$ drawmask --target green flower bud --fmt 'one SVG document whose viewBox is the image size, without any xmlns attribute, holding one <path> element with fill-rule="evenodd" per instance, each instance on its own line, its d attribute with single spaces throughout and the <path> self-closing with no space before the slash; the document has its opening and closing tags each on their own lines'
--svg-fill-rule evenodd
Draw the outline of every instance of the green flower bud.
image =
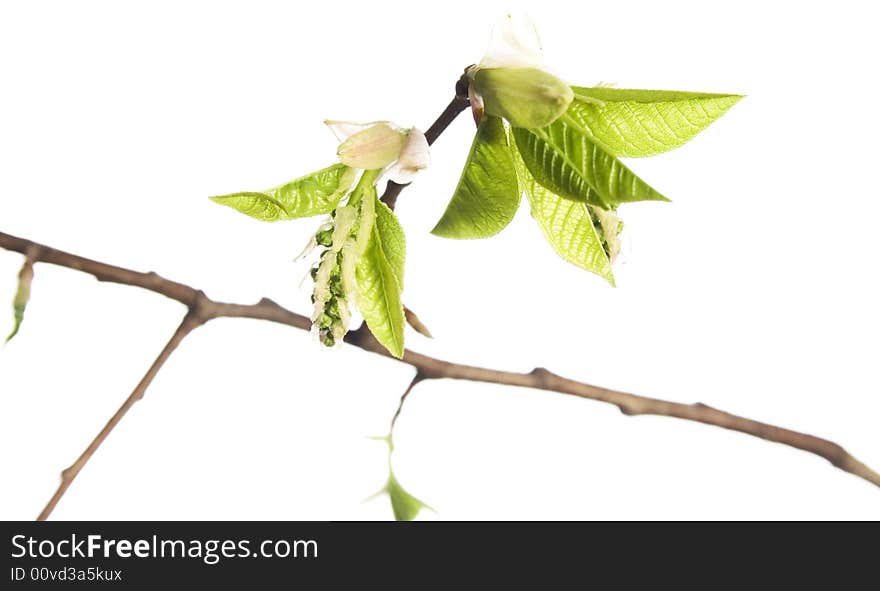
<svg viewBox="0 0 880 591">
<path fill-rule="evenodd" d="M 331 229 L 326 229 L 318 232 L 315 236 L 315 240 L 318 244 L 322 246 L 327 247 L 331 246 L 332 242 L 333 230 Z"/>
<path fill-rule="evenodd" d="M 329 288 L 332 296 L 339 298 L 344 298 L 344 292 L 341 275 L 331 276 L 329 283 Z"/>
<path fill-rule="evenodd" d="M 380 122 L 350 136 L 340 144 L 337 153 L 342 163 L 355 168 L 368 170 L 383 168 L 398 159 L 405 144 L 408 132 L 384 122 Z"/>
<path fill-rule="evenodd" d="M 324 308 L 325 314 L 335 319 L 339 319 L 341 317 L 338 303 L 335 298 L 331 297 L 328 301 Z"/>
<path fill-rule="evenodd" d="M 336 341 L 332 331 L 328 329 L 324 329 L 319 332 L 320 341 L 324 346 L 328 347 L 332 347 L 335 345 Z"/>
<path fill-rule="evenodd" d="M 574 98 L 574 94 L 570 86 L 555 76 L 541 69 L 528 67 L 517 68 L 500 67 L 496 68 L 478 68 L 473 75 L 474 90 L 482 99 L 485 113 L 505 118 L 513 127 L 532 128 L 545 127 L 553 122 L 564 113 Z"/>
</svg>

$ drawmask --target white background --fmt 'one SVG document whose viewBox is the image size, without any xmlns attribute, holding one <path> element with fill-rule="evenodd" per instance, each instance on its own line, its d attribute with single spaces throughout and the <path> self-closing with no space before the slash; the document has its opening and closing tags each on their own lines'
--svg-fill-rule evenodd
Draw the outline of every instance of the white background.
<svg viewBox="0 0 880 591">
<path fill-rule="evenodd" d="M 869 3 L 541 2 L 524 4 L 542 33 L 547 61 L 573 83 L 743 93 L 749 96 L 687 146 L 663 156 L 629 162 L 635 171 L 674 201 L 622 206 L 631 248 L 618 272 L 618 289 L 556 258 L 524 206 L 510 227 L 493 240 L 456 243 L 429 235 L 453 190 L 474 129 L 468 116 L 461 116 L 433 148 L 433 166 L 403 193 L 397 210 L 408 235 L 406 304 L 418 312 L 437 339 L 407 334 L 410 347 L 442 358 L 524 372 L 539 364 L 572 378 L 650 396 L 709 405 L 836 440 L 865 462 L 880 468 L 878 348 L 878 146 L 876 20 Z M 207 201 L 209 195 L 270 187 L 335 161 L 335 142 L 322 119 L 389 120 L 425 128 L 448 102 L 460 70 L 481 58 L 489 30 L 507 4 L 448 1 L 432 3 L 333 2 L 3 3 L 0 12 L 0 229 L 63 249 L 189 283 L 220 299 L 250 303 L 265 295 L 307 314 L 309 291 L 297 287 L 306 269 L 292 263 L 318 220 L 264 225 Z M 256 321 L 218 320 L 191 335 L 79 477 L 53 515 L 60 519 L 388 519 L 387 499 L 361 502 L 385 482 L 385 449 L 366 436 L 383 435 L 412 368 L 349 348 L 325 352 L 304 332 Z M 438 380 L 417 386 L 398 424 L 395 468 L 403 484 L 438 510 L 428 519 L 879 519 L 880 490 L 809 454 L 716 428 L 656 417 L 625 418 L 614 407 L 546 392 Z M 55 489 L 59 471 L 73 461 L 135 385 L 185 312 L 179 304 L 143 290 L 106 284 L 74 271 L 39 265 L 22 333 L 0 352 L 0 519 L 32 519 Z M 0 251 L 0 328 L 7 332 L 20 255 Z"/>
</svg>

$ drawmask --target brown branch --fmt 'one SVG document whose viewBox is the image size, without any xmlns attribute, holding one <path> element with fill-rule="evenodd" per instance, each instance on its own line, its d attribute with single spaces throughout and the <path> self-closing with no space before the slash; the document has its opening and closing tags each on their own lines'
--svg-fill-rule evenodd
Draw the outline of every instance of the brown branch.
<svg viewBox="0 0 880 591">
<path fill-rule="evenodd" d="M 697 422 L 736 431 L 799 449 L 822 457 L 838 468 L 880 487 L 880 475 L 854 457 L 839 445 L 826 439 L 742 417 L 701 404 L 684 404 L 607 389 L 562 377 L 542 368 L 526 373 L 509 372 L 449 362 L 408 350 L 400 361 L 416 369 L 417 374 L 403 398 L 418 381 L 430 379 L 455 379 L 533 388 L 566 394 L 615 405 L 626 415 L 656 415 Z M 187 317 L 136 389 L 86 451 L 62 476 L 62 484 L 39 518 L 46 518 L 81 468 L 134 402 L 140 398 L 157 371 L 184 336 L 198 326 L 214 318 L 231 317 L 266 320 L 304 330 L 310 330 L 310 320 L 265 298 L 254 304 L 237 304 L 214 301 L 195 288 L 165 279 L 154 273 L 143 273 L 103 263 L 38 244 L 0 232 L 0 247 L 23 254 L 36 252 L 34 262 L 45 262 L 91 274 L 100 280 L 136 286 L 159 293 L 184 304 L 190 309 Z M 390 357 L 369 332 L 360 330 L 351 333 L 345 338 L 346 343 L 376 354 Z"/>
</svg>

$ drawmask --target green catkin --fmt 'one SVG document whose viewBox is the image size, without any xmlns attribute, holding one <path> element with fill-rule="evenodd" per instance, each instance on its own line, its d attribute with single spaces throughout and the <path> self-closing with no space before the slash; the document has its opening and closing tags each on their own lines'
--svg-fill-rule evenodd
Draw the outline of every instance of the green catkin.
<svg viewBox="0 0 880 591">
<path fill-rule="evenodd" d="M 331 347 L 341 340 L 347 331 L 350 314 L 349 307 L 353 300 L 353 294 L 346 293 L 346 283 L 342 276 L 344 268 L 357 262 L 348 258 L 357 255 L 357 249 L 343 248 L 346 244 L 350 246 L 357 237 L 360 218 L 360 206 L 347 205 L 340 207 L 348 210 L 341 212 L 335 209 L 328 222 L 315 236 L 315 243 L 322 249 L 319 257 L 320 263 L 309 271 L 315 286 L 311 299 L 314 307 L 312 320 L 320 341 L 324 346 Z"/>
</svg>

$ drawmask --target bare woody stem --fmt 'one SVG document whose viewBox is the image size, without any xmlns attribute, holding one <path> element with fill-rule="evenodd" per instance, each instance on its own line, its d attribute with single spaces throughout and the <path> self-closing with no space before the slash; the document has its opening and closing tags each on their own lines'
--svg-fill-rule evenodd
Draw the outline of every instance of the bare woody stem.
<svg viewBox="0 0 880 591">
<path fill-rule="evenodd" d="M 626 415 L 658 415 L 692 421 L 736 431 L 812 453 L 827 460 L 836 467 L 880 487 L 880 475 L 847 452 L 843 447 L 829 440 L 742 417 L 701 404 L 685 404 L 616 391 L 565 378 L 540 367 L 528 373 L 509 372 L 448 362 L 407 350 L 400 361 L 415 368 L 416 374 L 403 396 L 392 421 L 392 429 L 405 400 L 417 383 L 432 379 L 456 379 L 532 388 L 566 394 L 615 405 Z M 99 280 L 138 287 L 163 295 L 186 306 L 187 314 L 137 386 L 105 426 L 71 466 L 62 472 L 60 485 L 37 519 L 47 519 L 81 470 L 135 402 L 141 399 L 158 372 L 183 339 L 196 328 L 215 318 L 230 317 L 265 320 L 307 331 L 312 327 L 309 318 L 289 310 L 265 297 L 255 304 L 240 304 L 214 301 L 192 286 L 166 279 L 154 273 L 144 273 L 90 259 L 0 232 L 0 248 L 24 254 L 29 262 L 47 263 L 91 274 Z M 429 143 L 433 142 L 468 105 L 466 82 L 463 77 L 456 85 L 456 96 L 425 134 Z M 388 353 L 364 326 L 346 336 L 345 342 L 369 352 L 388 357 Z M 382 199 L 392 210 L 399 194 L 405 186 L 389 182 Z"/>
</svg>

